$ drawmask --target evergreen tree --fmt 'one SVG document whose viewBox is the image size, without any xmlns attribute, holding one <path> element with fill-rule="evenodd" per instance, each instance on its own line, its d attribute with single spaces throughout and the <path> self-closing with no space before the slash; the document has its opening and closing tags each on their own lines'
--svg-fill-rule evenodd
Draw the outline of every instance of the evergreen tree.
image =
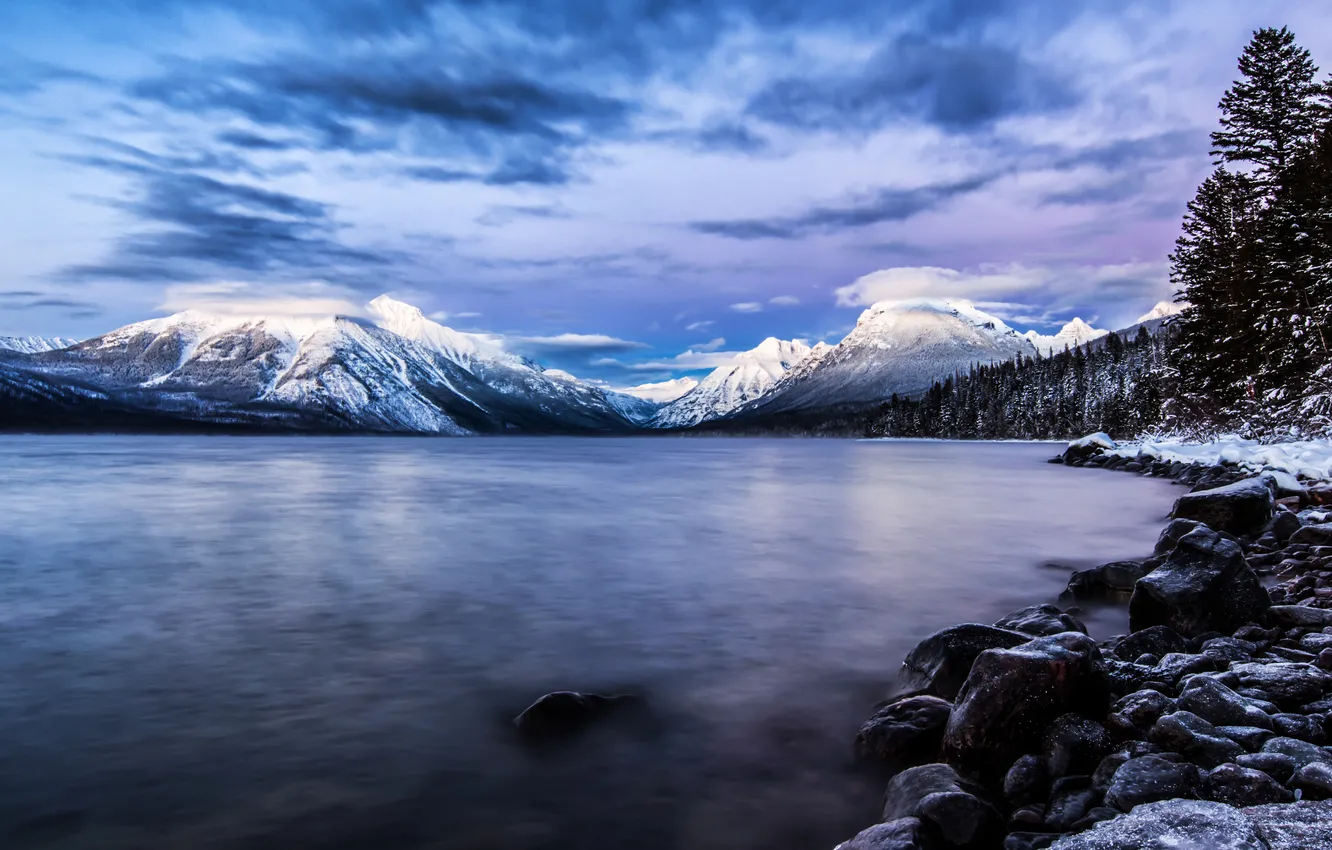
<svg viewBox="0 0 1332 850">
<path fill-rule="evenodd" d="M 1256 31 L 1239 60 L 1240 79 L 1226 92 L 1220 103 L 1222 129 L 1212 134 L 1213 153 L 1220 163 L 1245 162 L 1255 164 L 1255 176 L 1261 185 L 1271 185 L 1316 134 L 1322 109 L 1320 97 L 1324 89 L 1315 82 L 1318 70 L 1307 50 L 1296 45 L 1293 33 L 1284 27 L 1279 30 L 1267 27 Z"/>
</svg>

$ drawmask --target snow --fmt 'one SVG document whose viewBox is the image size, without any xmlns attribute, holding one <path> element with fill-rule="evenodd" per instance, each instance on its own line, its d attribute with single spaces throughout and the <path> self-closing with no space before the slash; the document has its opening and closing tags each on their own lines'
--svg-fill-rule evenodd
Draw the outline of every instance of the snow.
<svg viewBox="0 0 1332 850">
<path fill-rule="evenodd" d="M 632 396 L 658 404 L 666 404 L 679 398 L 698 386 L 699 381 L 692 377 L 686 376 L 661 382 L 640 384 L 632 387 L 614 389 L 613 392 Z"/>
<path fill-rule="evenodd" d="M 1107 434 L 1103 432 L 1098 432 L 1068 443 L 1070 448 L 1078 448 L 1097 447 L 1108 450 L 1113 450 L 1118 448 L 1118 444 Z"/>
<path fill-rule="evenodd" d="M 1109 331 L 1092 327 L 1080 318 L 1075 317 L 1055 334 L 1051 336 L 1042 335 L 1033 330 L 1022 335 L 1028 340 L 1044 355 L 1056 354 L 1068 348 L 1074 348 L 1108 335 Z"/>
<path fill-rule="evenodd" d="M 690 391 L 662 409 L 652 421 L 652 426 L 661 428 L 688 427 L 719 418 L 764 395 L 791 369 L 811 353 L 810 347 L 802 340 L 780 340 L 769 337 L 753 349 L 735 355 L 731 364 L 718 367 Z"/>
<path fill-rule="evenodd" d="M 78 340 L 70 338 L 58 337 L 23 336 L 0 336 L 0 350 L 6 350 L 29 354 L 34 354 L 63 349 L 78 344 Z"/>
<path fill-rule="evenodd" d="M 1161 301 L 1156 304 L 1152 310 L 1140 317 L 1135 324 L 1141 324 L 1146 322 L 1169 317 L 1181 313 L 1189 306 L 1185 304 L 1180 304 L 1168 301 Z"/>
<path fill-rule="evenodd" d="M 1312 479 L 1325 480 L 1332 479 L 1332 440 L 1326 439 L 1267 444 L 1232 436 L 1205 443 L 1191 443 L 1150 440 L 1122 447 L 1113 453 L 1129 457 L 1141 455 L 1157 460 L 1212 465 L 1224 462 L 1236 464 L 1252 471 L 1270 469 Z"/>
</svg>

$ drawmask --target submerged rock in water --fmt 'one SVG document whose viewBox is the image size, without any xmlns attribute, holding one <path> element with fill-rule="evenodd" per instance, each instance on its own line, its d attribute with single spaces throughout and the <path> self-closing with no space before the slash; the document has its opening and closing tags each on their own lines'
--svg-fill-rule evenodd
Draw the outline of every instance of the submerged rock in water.
<svg viewBox="0 0 1332 850">
<path fill-rule="evenodd" d="M 562 738 L 581 731 L 597 720 L 614 713 L 643 708 L 645 704 L 641 698 L 633 695 L 615 695 L 611 696 L 565 691 L 551 693 L 541 697 L 516 717 L 513 722 L 520 735 L 530 741 L 546 741 Z"/>
<path fill-rule="evenodd" d="M 1206 527 L 1199 527 L 1182 537 L 1164 564 L 1137 582 L 1130 604 L 1130 629 L 1135 632 L 1155 625 L 1166 625 L 1184 637 L 1194 637 L 1211 632 L 1230 634 L 1245 624 L 1260 620 L 1270 605 L 1268 595 L 1245 560 L 1239 545 Z"/>
<path fill-rule="evenodd" d="M 1140 561 L 1124 561 L 1106 564 L 1073 573 L 1066 588 L 1060 595 L 1061 600 L 1125 602 L 1130 599 L 1137 581 L 1150 572 L 1148 566 Z"/>
</svg>

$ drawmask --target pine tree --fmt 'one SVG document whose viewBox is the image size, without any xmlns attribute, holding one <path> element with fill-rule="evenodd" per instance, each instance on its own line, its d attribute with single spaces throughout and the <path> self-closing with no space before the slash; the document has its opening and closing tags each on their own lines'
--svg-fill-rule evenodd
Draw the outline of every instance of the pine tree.
<svg viewBox="0 0 1332 850">
<path fill-rule="evenodd" d="M 1242 79 L 1233 83 L 1220 102 L 1222 129 L 1212 134 L 1213 155 L 1218 157 L 1218 163 L 1247 162 L 1255 165 L 1255 176 L 1261 185 L 1270 186 L 1314 136 L 1318 128 L 1322 107 L 1320 99 L 1324 89 L 1315 82 L 1318 70 L 1307 50 L 1296 45 L 1293 33 L 1284 27 L 1279 30 L 1267 27 L 1256 31 L 1238 61 Z"/>
</svg>

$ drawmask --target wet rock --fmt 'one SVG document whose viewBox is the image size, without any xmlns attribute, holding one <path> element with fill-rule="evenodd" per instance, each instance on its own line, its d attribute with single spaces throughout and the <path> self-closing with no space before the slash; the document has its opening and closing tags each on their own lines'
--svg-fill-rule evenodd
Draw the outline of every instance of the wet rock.
<svg viewBox="0 0 1332 850">
<path fill-rule="evenodd" d="M 1303 636 L 1299 642 L 1301 648 L 1313 653 L 1319 653 L 1325 649 L 1332 648 L 1332 634 L 1325 634 L 1321 632 L 1315 632 Z"/>
<path fill-rule="evenodd" d="M 1118 768 L 1105 795 L 1106 804 L 1125 812 L 1130 811 L 1136 806 L 1160 800 L 1192 796 L 1199 783 L 1198 769 L 1193 764 L 1173 762 L 1159 756 L 1150 755 L 1129 760 Z"/>
<path fill-rule="evenodd" d="M 1186 647 L 1186 639 L 1166 625 L 1158 625 L 1134 631 L 1116 643 L 1113 650 L 1115 656 L 1124 661 L 1132 661 L 1144 654 L 1151 654 L 1160 658 L 1172 653 L 1183 651 Z"/>
<path fill-rule="evenodd" d="M 1065 589 L 1060 596 L 1060 600 L 1120 602 L 1128 601 L 1132 594 L 1135 583 L 1151 570 L 1141 561 L 1125 561 L 1106 564 L 1073 573 Z"/>
<path fill-rule="evenodd" d="M 994 624 L 998 628 L 1018 632 L 1035 637 L 1047 636 L 1069 631 L 1087 633 L 1086 626 L 1075 617 L 1050 604 L 1026 607 L 1006 616 Z"/>
<path fill-rule="evenodd" d="M 994 840 L 1002 833 L 1003 822 L 998 812 L 979 796 L 979 789 L 962 779 L 951 767 L 941 764 L 932 764 L 900 772 L 890 782 L 886 792 L 883 820 L 887 822 L 903 818 L 919 818 L 924 830 L 939 837 L 944 845 L 956 847 L 975 847 Z"/>
<path fill-rule="evenodd" d="M 1048 797 L 1050 778 L 1043 758 L 1036 755 L 1025 755 L 1017 760 L 1005 775 L 1002 788 L 1005 800 L 1012 806 L 1019 807 L 1045 801 Z"/>
<path fill-rule="evenodd" d="M 1332 523 L 1322 525 L 1305 525 L 1291 536 L 1289 543 L 1293 545 L 1325 546 L 1332 545 Z"/>
<path fill-rule="evenodd" d="M 1264 841 L 1267 850 L 1308 850 L 1332 847 L 1332 802 L 1297 802 L 1290 804 L 1266 805 L 1253 807 L 1243 810 L 1244 816 L 1248 818 Z"/>
<path fill-rule="evenodd" d="M 1177 500 L 1172 514 L 1175 518 L 1196 520 L 1215 530 L 1243 536 L 1260 532 L 1271 518 L 1274 506 L 1273 493 L 1261 479 L 1251 478 L 1220 487 L 1188 494 Z"/>
<path fill-rule="evenodd" d="M 1326 737 L 1323 717 L 1318 715 L 1310 716 L 1288 713 L 1279 713 L 1271 716 L 1274 730 L 1279 736 L 1296 739 L 1317 745 L 1323 745 L 1326 741 Z"/>
<path fill-rule="evenodd" d="M 1219 766 L 1208 773 L 1203 783 L 1206 799 L 1238 807 L 1288 802 L 1294 799 L 1290 792 L 1269 775 L 1258 770 L 1244 767 L 1234 763 L 1228 763 Z"/>
<path fill-rule="evenodd" d="M 1014 832 L 1007 836 L 1003 845 L 1003 850 L 1047 850 L 1062 836 L 1058 834 L 1026 832 Z"/>
<path fill-rule="evenodd" d="M 915 696 L 896 701 L 881 709 L 859 729 L 854 745 L 855 754 L 858 759 L 900 764 L 918 760 L 931 761 L 937 756 L 952 705 L 945 700 L 930 696 Z"/>
<path fill-rule="evenodd" d="M 1149 740 L 1208 769 L 1233 760 L 1245 752 L 1239 744 L 1220 733 L 1214 725 L 1187 711 L 1179 711 L 1161 717 L 1149 732 Z"/>
<path fill-rule="evenodd" d="M 980 624 L 961 624 L 937 632 L 919 643 L 907 656 L 903 668 L 924 692 L 950 701 L 954 700 L 967 677 L 977 656 L 989 649 L 1013 647 L 1031 640 L 1030 636 L 1018 632 Z"/>
<path fill-rule="evenodd" d="M 1297 515 L 1287 510 L 1278 510 L 1267 526 L 1267 533 L 1271 534 L 1277 544 L 1286 544 L 1303 526 Z"/>
<path fill-rule="evenodd" d="M 1246 750 L 1252 752 L 1260 749 L 1263 743 L 1275 736 L 1274 732 L 1268 729 L 1245 726 L 1232 726 L 1222 725 L 1216 727 L 1218 733 L 1237 743 Z"/>
<path fill-rule="evenodd" d="M 1122 735 L 1139 734 L 1146 734 L 1163 714 L 1171 713 L 1177 710 L 1177 704 L 1174 700 L 1154 690 L 1143 690 L 1125 696 L 1113 705 L 1107 723 L 1110 729 Z"/>
<path fill-rule="evenodd" d="M 1230 671 L 1238 675 L 1241 688 L 1263 692 L 1268 700 L 1283 708 L 1296 708 L 1320 698 L 1328 680 L 1328 674 L 1311 665 L 1291 662 L 1261 663 L 1232 663 Z"/>
<path fill-rule="evenodd" d="M 1325 800 L 1332 797 L 1332 766 L 1321 762 L 1312 762 L 1298 769 L 1288 784 L 1291 788 L 1301 793 L 1302 799 Z"/>
<path fill-rule="evenodd" d="M 1332 626 L 1332 609 L 1323 609 L 1297 605 L 1274 605 L 1269 608 L 1268 613 L 1272 621 L 1285 628 L 1295 627 L 1319 629 Z"/>
<path fill-rule="evenodd" d="M 1096 806 L 1089 810 L 1086 816 L 1073 824 L 1069 831 L 1073 833 L 1079 833 L 1091 828 L 1098 823 L 1119 817 L 1122 813 L 1115 809 L 1103 806 Z"/>
<path fill-rule="evenodd" d="M 1235 762 L 1238 766 L 1260 771 L 1271 777 L 1279 783 L 1285 784 L 1293 775 L 1297 767 L 1295 760 L 1289 756 L 1281 753 L 1269 752 L 1259 752 L 1238 756 Z"/>
<path fill-rule="evenodd" d="M 1151 679 L 1176 684 L 1184 677 L 1192 674 L 1216 671 L 1219 665 L 1215 659 L 1199 654 L 1175 653 L 1168 653 L 1151 672 Z"/>
<path fill-rule="evenodd" d="M 1138 582 L 1130 602 L 1130 629 L 1135 632 L 1155 625 L 1167 625 L 1183 636 L 1190 637 L 1210 632 L 1232 633 L 1241 626 L 1261 618 L 1269 606 L 1269 600 L 1256 575 L 1245 561 L 1240 546 L 1201 526 L 1184 536 L 1164 564 Z"/>
<path fill-rule="evenodd" d="M 1253 823 L 1239 810 L 1223 804 L 1196 800 L 1171 799 L 1139 806 L 1129 814 L 1099 823 L 1086 832 L 1062 838 L 1052 845 L 1052 850 L 1164 850 L 1171 848 L 1194 850 L 1271 850 Z"/>
<path fill-rule="evenodd" d="M 838 845 L 834 850 L 922 850 L 921 821 L 916 818 L 903 818 L 879 824 L 862 831 L 853 838 Z"/>
<path fill-rule="evenodd" d="M 1152 680 L 1153 668 L 1141 663 L 1133 663 L 1120 661 L 1116 658 L 1103 656 L 1111 691 L 1114 695 L 1121 695 L 1139 690 Z M 1148 655 L 1143 655 L 1139 660 L 1152 657 Z"/>
<path fill-rule="evenodd" d="M 1046 731 L 1043 739 L 1042 754 L 1050 776 L 1059 777 L 1077 774 L 1090 774 L 1114 748 L 1114 743 L 1110 735 L 1101 724 L 1075 714 L 1066 714 L 1056 719 Z"/>
<path fill-rule="evenodd" d="M 1057 780 L 1052 788 L 1049 803 L 1046 810 L 1045 825 L 1046 829 L 1056 832 L 1069 831 L 1073 825 L 1085 817 L 1097 800 L 1097 793 L 1091 788 L 1090 776 L 1077 776 Z"/>
<path fill-rule="evenodd" d="M 1155 546 L 1154 554 L 1162 556 L 1169 554 L 1181 538 L 1198 527 L 1200 523 L 1193 520 L 1183 519 L 1173 519 L 1162 532 Z"/>
<path fill-rule="evenodd" d="M 1050 723 L 1063 714 L 1076 713 L 1091 717 L 1104 717 L 1109 701 L 1109 685 L 1098 647 L 1092 638 L 1074 632 L 1035 639 L 1015 648 L 987 650 L 978 656 L 959 695 L 945 733 L 943 749 L 945 762 L 972 767 L 983 775 L 1002 770 L 1020 755 L 1033 750 Z"/>
<path fill-rule="evenodd" d="M 1237 693 L 1214 678 L 1200 676 L 1191 679 L 1177 700 L 1179 708 L 1193 713 L 1218 726 L 1245 726 L 1272 729 L 1272 720 L 1266 713 L 1252 705 Z"/>
<path fill-rule="evenodd" d="M 1201 655 L 1219 662 L 1248 661 L 1258 652 L 1258 646 L 1254 643 L 1231 637 L 1209 639 L 1203 643 Z"/>
<path fill-rule="evenodd" d="M 1321 763 L 1332 766 L 1332 754 L 1323 748 L 1297 739 L 1280 737 L 1271 739 L 1263 745 L 1261 752 L 1285 755 L 1292 760 L 1297 770 L 1311 763 Z"/>
<path fill-rule="evenodd" d="M 533 742 L 560 739 L 582 731 L 594 722 L 613 714 L 642 709 L 644 704 L 641 698 L 633 695 L 615 695 L 611 696 L 565 691 L 551 693 L 541 697 L 516 717 L 513 722 L 521 737 Z"/>
</svg>

